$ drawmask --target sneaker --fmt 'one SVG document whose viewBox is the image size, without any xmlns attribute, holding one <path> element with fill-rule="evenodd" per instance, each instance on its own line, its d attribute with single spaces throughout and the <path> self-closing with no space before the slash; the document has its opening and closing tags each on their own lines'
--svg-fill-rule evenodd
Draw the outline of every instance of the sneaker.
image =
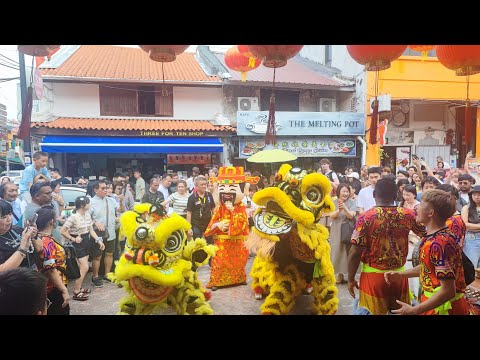
<svg viewBox="0 0 480 360">
<path fill-rule="evenodd" d="M 111 280 L 106 277 L 108 276 L 103 276 L 102 279 L 104 281 L 106 281 L 111 283 L 112 281 Z"/>
<path fill-rule="evenodd" d="M 91 281 L 94 287 L 99 288 L 103 287 L 103 282 L 101 278 L 99 277 L 95 277 L 94 279 L 93 277 Z"/>
</svg>

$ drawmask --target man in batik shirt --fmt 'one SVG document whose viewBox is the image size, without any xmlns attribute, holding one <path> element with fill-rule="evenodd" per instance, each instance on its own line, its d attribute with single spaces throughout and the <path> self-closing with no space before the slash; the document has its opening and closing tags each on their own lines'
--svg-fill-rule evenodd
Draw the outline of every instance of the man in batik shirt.
<svg viewBox="0 0 480 360">
<path fill-rule="evenodd" d="M 410 305 L 409 284 L 406 278 L 393 284 L 387 284 L 384 279 L 384 273 L 388 271 L 398 271 L 403 270 L 408 252 L 408 237 L 410 230 L 421 237 L 425 232 L 424 226 L 416 223 L 414 210 L 394 206 L 394 202 L 396 198 L 397 190 L 396 184 L 391 179 L 382 179 L 377 182 L 374 192 L 374 196 L 377 206 L 360 215 L 356 224 L 356 228 L 352 236 L 352 246 L 349 253 L 348 268 L 348 285 L 351 296 L 355 298 L 354 287 L 359 288 L 360 292 L 358 307 L 353 313 L 362 314 L 385 315 L 391 310 L 401 307 L 395 301 L 399 299 Z M 360 286 L 354 278 L 361 260 L 362 266 L 360 278 Z"/>
</svg>

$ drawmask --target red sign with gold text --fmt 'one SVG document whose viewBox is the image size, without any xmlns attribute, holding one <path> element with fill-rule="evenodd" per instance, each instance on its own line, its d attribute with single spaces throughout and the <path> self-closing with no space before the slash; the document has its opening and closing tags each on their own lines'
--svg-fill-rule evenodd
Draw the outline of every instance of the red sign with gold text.
<svg viewBox="0 0 480 360">
<path fill-rule="evenodd" d="M 167 165 L 184 164 L 211 164 L 212 159 L 210 154 L 169 154 L 171 155 L 167 155 Z"/>
</svg>

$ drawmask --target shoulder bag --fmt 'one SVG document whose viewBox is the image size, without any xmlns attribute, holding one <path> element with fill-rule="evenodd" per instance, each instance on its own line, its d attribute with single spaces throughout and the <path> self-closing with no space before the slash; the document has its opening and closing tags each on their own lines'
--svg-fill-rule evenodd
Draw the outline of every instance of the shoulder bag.
<svg viewBox="0 0 480 360">
<path fill-rule="evenodd" d="M 72 244 L 66 244 L 64 245 L 59 245 L 63 247 L 65 254 L 65 270 L 58 268 L 69 280 L 75 280 L 80 278 L 80 271 L 76 255 L 75 250 Z"/>
<path fill-rule="evenodd" d="M 351 244 L 351 241 L 352 235 L 355 229 L 355 223 L 356 225 L 355 217 L 352 219 L 347 218 L 349 217 L 345 217 L 341 224 L 340 238 L 340 242 L 346 244 Z"/>
</svg>

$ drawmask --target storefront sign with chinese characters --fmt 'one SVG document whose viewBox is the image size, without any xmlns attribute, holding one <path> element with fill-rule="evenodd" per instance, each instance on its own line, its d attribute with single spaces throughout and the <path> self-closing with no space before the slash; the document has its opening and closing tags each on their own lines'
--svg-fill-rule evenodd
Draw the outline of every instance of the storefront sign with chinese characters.
<svg viewBox="0 0 480 360">
<path fill-rule="evenodd" d="M 167 155 L 167 165 L 184 164 L 211 164 L 212 160 L 212 155 L 208 154 L 171 154 Z"/>
<path fill-rule="evenodd" d="M 288 151 L 298 157 L 356 157 L 356 146 L 354 138 L 331 138 L 329 139 L 325 137 L 309 138 L 303 138 L 305 139 L 290 137 L 286 138 L 278 137 L 274 148 Z M 265 147 L 264 137 L 255 139 L 241 139 L 239 142 L 239 158 L 247 158 L 252 155 L 261 150 Z"/>
</svg>

